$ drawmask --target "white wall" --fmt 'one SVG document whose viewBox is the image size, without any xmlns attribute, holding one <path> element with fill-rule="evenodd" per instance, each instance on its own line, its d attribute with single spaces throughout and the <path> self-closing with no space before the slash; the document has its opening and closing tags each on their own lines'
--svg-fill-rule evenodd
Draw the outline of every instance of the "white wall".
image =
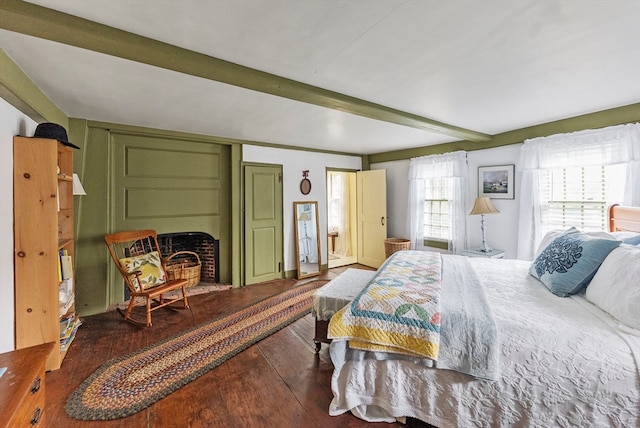
<svg viewBox="0 0 640 428">
<path fill-rule="evenodd" d="M 318 201 L 319 207 L 321 235 L 326 233 L 326 167 L 361 170 L 361 157 L 337 155 L 247 145 L 243 147 L 243 161 L 283 165 L 283 191 L 284 251 L 285 271 L 296 270 L 293 201 Z M 493 199 L 492 201 L 501 213 L 485 216 L 486 239 L 489 246 L 504 250 L 507 258 L 515 258 L 517 246 L 517 232 L 519 203 L 520 175 L 517 165 L 521 144 L 468 152 L 469 178 L 469 191 L 466 211 L 472 210 L 474 200 L 478 194 L 478 166 L 515 164 L 515 200 Z M 385 169 L 387 176 L 387 212 L 388 222 L 387 231 L 389 237 L 407 237 L 408 177 L 410 160 L 401 160 L 372 164 L 370 169 Z M 473 248 L 481 246 L 480 216 L 467 216 L 467 230 L 469 247 Z M 310 194 L 305 196 L 300 193 L 299 184 L 302 179 L 302 171 L 308 169 L 312 187 Z M 323 263 L 327 262 L 327 241 L 320 239 Z"/>
<path fill-rule="evenodd" d="M 467 205 L 467 212 L 471 211 L 475 199 L 478 195 L 478 167 L 511 164 L 515 164 L 515 191 L 513 200 L 501 199 L 491 199 L 500 214 L 485 215 L 485 232 L 487 243 L 490 247 L 505 250 L 507 258 L 516 258 L 519 205 L 520 174 L 517 165 L 519 157 L 521 144 L 516 144 L 502 147 L 468 152 L 467 157 L 469 168 L 469 188 Z M 408 237 L 407 229 L 408 183 L 409 160 L 394 161 L 372 164 L 370 169 L 387 169 L 387 200 L 388 222 L 388 237 Z M 467 228 L 468 244 L 471 249 L 481 246 L 481 239 L 480 216 L 467 216 Z"/>
<path fill-rule="evenodd" d="M 0 242 L 4 243 L 0 247 L 0 297 L 0 326 L 0 353 L 14 350 L 14 285 L 13 262 L 13 162 L 13 135 L 31 136 L 35 130 L 36 123 L 0 97 L 0 150 L 6 154 L 0 157 L 0 200 L 4 202 L 0 206 Z"/>
<path fill-rule="evenodd" d="M 297 269 L 295 253 L 295 238 L 293 208 L 293 202 L 300 201 L 317 201 L 320 220 L 320 236 L 326 236 L 327 230 L 327 219 L 326 168 L 336 168 L 360 170 L 362 165 L 360 157 L 301 151 L 296 150 L 244 145 L 243 150 L 243 162 L 250 162 L 282 165 L 283 175 L 283 220 L 284 268 L 286 272 Z M 299 188 L 300 182 L 303 178 L 302 174 L 303 170 L 309 170 L 309 179 L 312 184 L 311 192 L 307 195 L 302 195 Z M 327 239 L 320 239 L 322 259 L 322 263 L 327 265 Z"/>
<path fill-rule="evenodd" d="M 507 258 L 515 258 L 517 250 L 517 241 L 521 174 L 518 167 L 521 144 L 517 144 L 496 148 L 468 152 L 467 158 L 469 167 L 469 198 L 467 206 L 469 212 L 473 207 L 473 203 L 478 194 L 478 167 L 515 164 L 515 182 L 514 199 L 491 199 L 492 204 L 501 212 L 497 214 L 485 215 L 485 233 L 487 244 L 493 248 L 505 250 Z M 480 215 L 468 216 L 467 231 L 469 242 L 471 248 L 480 247 L 482 243 L 480 221 Z"/>
</svg>

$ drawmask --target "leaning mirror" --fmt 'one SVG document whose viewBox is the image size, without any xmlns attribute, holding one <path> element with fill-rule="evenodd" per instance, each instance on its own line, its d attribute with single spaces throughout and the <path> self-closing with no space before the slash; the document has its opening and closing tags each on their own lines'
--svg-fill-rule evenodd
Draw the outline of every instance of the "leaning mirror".
<svg viewBox="0 0 640 428">
<path fill-rule="evenodd" d="M 296 246 L 297 268 L 298 278 L 304 278 L 321 274 L 320 242 L 319 238 L 318 202 L 313 202 L 294 202 Z"/>
</svg>

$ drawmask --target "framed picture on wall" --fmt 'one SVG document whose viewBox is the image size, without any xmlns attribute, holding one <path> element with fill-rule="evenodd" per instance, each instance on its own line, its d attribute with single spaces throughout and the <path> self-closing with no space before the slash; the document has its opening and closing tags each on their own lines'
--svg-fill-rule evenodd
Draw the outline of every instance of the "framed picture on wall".
<svg viewBox="0 0 640 428">
<path fill-rule="evenodd" d="M 478 168 L 478 197 L 487 197 L 495 199 L 514 199 L 514 189 L 515 185 L 514 176 L 514 165 L 502 165 L 498 166 L 486 166 Z"/>
</svg>

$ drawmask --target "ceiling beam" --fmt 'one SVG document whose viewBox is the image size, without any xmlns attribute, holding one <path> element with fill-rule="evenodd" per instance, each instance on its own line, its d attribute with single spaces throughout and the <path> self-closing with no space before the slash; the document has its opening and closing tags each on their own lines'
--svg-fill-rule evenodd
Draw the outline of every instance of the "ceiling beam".
<svg viewBox="0 0 640 428">
<path fill-rule="evenodd" d="M 135 34 L 20 0 L 0 0 L 0 28 L 93 51 L 240 87 L 369 118 L 447 135 L 468 141 L 486 142 L 491 140 L 491 136 L 378 104 L 247 67 Z"/>
</svg>

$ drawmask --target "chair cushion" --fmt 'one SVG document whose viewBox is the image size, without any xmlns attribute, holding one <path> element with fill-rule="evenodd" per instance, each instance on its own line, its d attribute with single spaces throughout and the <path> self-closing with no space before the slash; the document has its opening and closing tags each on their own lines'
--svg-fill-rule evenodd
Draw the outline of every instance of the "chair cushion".
<svg viewBox="0 0 640 428">
<path fill-rule="evenodd" d="M 132 285 L 136 291 L 143 291 L 148 288 L 162 284 L 167 280 L 166 274 L 162 266 L 160 257 L 158 251 L 154 251 L 143 255 L 132 257 L 123 258 L 119 259 L 120 264 L 129 274 L 137 271 L 141 272 L 139 284 L 137 277 L 132 277 Z"/>
</svg>

